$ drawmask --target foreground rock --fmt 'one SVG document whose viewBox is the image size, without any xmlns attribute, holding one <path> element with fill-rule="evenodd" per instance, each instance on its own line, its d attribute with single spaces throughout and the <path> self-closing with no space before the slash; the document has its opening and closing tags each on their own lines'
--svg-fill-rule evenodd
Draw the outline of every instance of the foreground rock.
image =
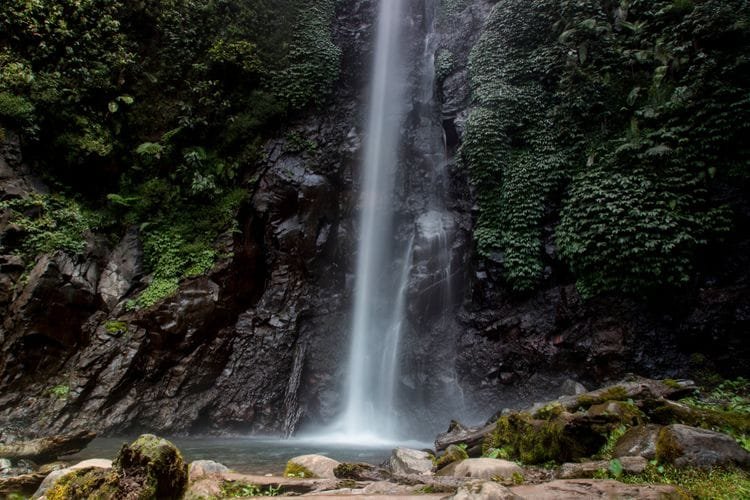
<svg viewBox="0 0 750 500">
<path fill-rule="evenodd" d="M 334 474 L 337 479 L 346 479 L 358 481 L 380 481 L 390 479 L 390 473 L 385 470 L 366 463 L 342 463 L 334 469 Z"/>
<path fill-rule="evenodd" d="M 684 500 L 686 496 L 673 486 L 661 485 L 630 485 L 611 480 L 579 479 L 581 480 L 560 480 L 534 485 L 523 485 L 510 488 L 510 490 L 517 498 L 539 500 L 598 499 L 629 499 L 650 500 Z"/>
<path fill-rule="evenodd" d="M 186 490 L 188 477 L 187 467 L 176 447 L 168 441 L 152 435 L 143 435 L 130 445 L 123 446 L 115 460 L 112 469 L 106 469 L 95 467 L 84 468 L 70 472 L 57 479 L 52 487 L 47 491 L 46 496 L 52 498 L 153 498 L 169 500 L 181 498 Z"/>
<path fill-rule="evenodd" d="M 705 468 L 736 465 L 742 467 L 750 467 L 750 454 L 737 444 L 733 438 L 724 434 L 712 431 L 679 424 L 665 426 L 659 433 L 656 449 L 657 459 L 664 462 L 673 464 L 678 467 L 692 467 Z"/>
<path fill-rule="evenodd" d="M 506 460 L 487 458 L 475 458 L 452 463 L 439 471 L 437 475 L 446 476 L 450 476 L 460 478 L 473 478 L 497 480 L 518 480 L 519 482 L 523 480 L 523 469 L 515 463 Z"/>
<path fill-rule="evenodd" d="M 56 470 L 51 472 L 44 477 L 42 482 L 38 486 L 32 497 L 36 499 L 45 496 L 46 492 L 52 487 L 57 480 L 75 471 L 84 469 L 99 468 L 108 470 L 112 468 L 112 461 L 103 459 L 89 459 L 91 460 L 86 460 L 69 467 Z"/>
<path fill-rule="evenodd" d="M 636 456 L 640 456 L 648 460 L 654 459 L 656 455 L 656 442 L 661 426 L 652 424 L 637 426 L 630 429 L 617 441 L 613 454 L 615 457 Z"/>
<path fill-rule="evenodd" d="M 560 478 L 568 479 L 594 478 L 598 472 L 608 470 L 610 466 L 611 462 L 607 460 L 578 463 L 566 463 L 561 466 L 560 473 Z M 622 472 L 626 474 L 638 474 L 643 473 L 646 469 L 648 462 L 645 458 L 639 456 L 637 457 L 623 457 L 619 459 L 622 468 Z"/>
<path fill-rule="evenodd" d="M 431 454 L 423 451 L 406 448 L 396 448 L 393 451 L 389 461 L 389 466 L 392 474 L 399 475 L 422 474 L 432 474 L 433 464 Z"/>
<path fill-rule="evenodd" d="M 332 479 L 336 478 L 334 471 L 341 463 L 326 456 L 313 454 L 294 457 L 288 461 L 284 474 L 285 477 L 319 478 L 327 478 Z"/>
<path fill-rule="evenodd" d="M 13 442 L 4 444 L 0 443 L 0 457 L 11 459 L 30 459 L 39 462 L 52 461 L 61 456 L 77 453 L 85 448 L 97 435 L 92 432 L 84 431 L 73 434 L 47 437 L 26 441 Z"/>
<path fill-rule="evenodd" d="M 485 481 L 465 484 L 459 488 L 455 495 L 450 497 L 451 500 L 520 500 L 520 497 L 507 488 L 493 481 Z"/>
</svg>

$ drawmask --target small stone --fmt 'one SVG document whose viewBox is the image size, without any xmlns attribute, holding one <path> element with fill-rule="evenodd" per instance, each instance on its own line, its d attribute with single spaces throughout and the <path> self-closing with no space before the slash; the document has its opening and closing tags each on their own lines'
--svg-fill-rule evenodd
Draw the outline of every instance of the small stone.
<svg viewBox="0 0 750 500">
<path fill-rule="evenodd" d="M 190 463 L 188 470 L 188 475 L 191 480 L 213 475 L 219 475 L 223 473 L 229 472 L 229 468 L 217 462 L 209 460 L 198 460 Z"/>
<path fill-rule="evenodd" d="M 586 387 L 580 383 L 574 380 L 570 379 L 566 379 L 563 383 L 561 387 L 561 394 L 564 395 L 574 396 L 586 393 L 588 391 Z"/>
<path fill-rule="evenodd" d="M 654 459 L 656 455 L 656 439 L 662 426 L 650 424 L 648 425 L 643 425 L 630 428 L 616 443 L 613 454 L 615 457 L 634 456 L 641 456 L 648 460 Z"/>
</svg>

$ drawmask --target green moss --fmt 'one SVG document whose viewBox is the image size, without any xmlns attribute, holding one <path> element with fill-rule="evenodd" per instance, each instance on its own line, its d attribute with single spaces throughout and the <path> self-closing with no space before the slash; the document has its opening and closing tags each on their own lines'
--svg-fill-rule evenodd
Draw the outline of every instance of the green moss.
<svg viewBox="0 0 750 500">
<path fill-rule="evenodd" d="M 285 477 L 312 478 L 318 477 L 311 471 L 307 468 L 290 460 L 287 463 L 284 472 Z"/>
<path fill-rule="evenodd" d="M 114 335 L 120 335 L 128 331 L 128 323 L 123 321 L 110 320 L 105 323 L 105 329 L 109 334 Z"/>
<path fill-rule="evenodd" d="M 607 437 L 607 441 L 597 454 L 596 456 L 600 459 L 609 459 L 613 458 L 614 449 L 617 443 L 622 436 L 628 431 L 628 427 L 621 425 L 611 431 Z"/>
<path fill-rule="evenodd" d="M 467 451 L 467 447 L 464 443 L 459 445 L 449 445 L 444 454 L 432 460 L 437 468 L 440 469 L 452 463 L 460 461 L 469 458 Z"/>
<path fill-rule="evenodd" d="M 497 422 L 496 428 L 483 444 L 483 449 L 503 449 L 507 450 L 511 458 L 519 460 L 526 464 L 539 464 L 551 461 L 562 462 L 576 455 L 576 451 L 579 447 L 563 433 L 564 423 L 560 420 L 535 420 L 526 414 L 513 414 L 501 417 Z"/>
<path fill-rule="evenodd" d="M 548 420 L 560 416 L 564 411 L 564 407 L 558 402 L 553 402 L 536 411 L 533 416 L 534 418 Z"/>
<path fill-rule="evenodd" d="M 99 468 L 89 468 L 74 471 L 62 477 L 47 492 L 45 497 L 49 500 L 66 500 L 82 498 L 94 500 L 105 500 L 118 497 L 118 488 L 117 475 L 111 470 Z"/>
<path fill-rule="evenodd" d="M 661 381 L 668 387 L 672 389 L 680 389 L 681 385 L 676 380 L 672 379 L 665 379 Z"/>
<path fill-rule="evenodd" d="M 265 488 L 255 484 L 238 481 L 223 481 L 221 487 L 221 492 L 222 498 L 246 497 L 269 496 L 278 496 L 280 492 L 280 487 L 269 486 Z"/>
<path fill-rule="evenodd" d="M 53 387 L 49 390 L 50 394 L 55 397 L 61 399 L 65 399 L 69 396 L 70 392 L 70 386 L 64 384 L 58 385 Z"/>
<path fill-rule="evenodd" d="M 119 474 L 131 474 L 141 487 L 141 494 L 143 498 L 153 497 L 167 499 L 180 498 L 186 488 L 188 479 L 187 465 L 184 461 L 180 452 L 171 442 L 150 434 L 144 434 L 131 444 L 123 447 L 113 463 L 114 470 Z"/>
<path fill-rule="evenodd" d="M 599 393 L 589 394 L 585 394 L 578 397 L 577 402 L 577 406 L 581 408 L 586 409 L 594 405 L 601 404 L 608 401 L 626 401 L 629 397 L 626 389 L 621 386 L 614 386 Z"/>
</svg>

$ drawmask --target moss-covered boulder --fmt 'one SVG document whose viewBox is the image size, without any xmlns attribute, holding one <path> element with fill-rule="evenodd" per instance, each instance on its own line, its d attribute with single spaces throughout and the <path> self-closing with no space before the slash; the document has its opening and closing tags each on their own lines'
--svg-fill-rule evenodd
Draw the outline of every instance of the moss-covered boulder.
<svg viewBox="0 0 750 500">
<path fill-rule="evenodd" d="M 75 470 L 61 477 L 45 494 L 46 500 L 71 500 L 75 499 L 106 500 L 114 498 L 125 498 L 124 491 L 120 486 L 120 478 L 114 470 L 94 467 Z M 138 496 L 133 498 L 150 498 Z"/>
<path fill-rule="evenodd" d="M 470 458 L 465 447 L 456 445 L 449 445 L 444 453 L 435 460 L 435 465 L 438 470 L 444 468 L 450 464 Z"/>
<path fill-rule="evenodd" d="M 188 468 L 179 451 L 171 442 L 153 435 L 146 434 L 141 436 L 132 444 L 123 446 L 114 463 L 114 469 L 123 482 L 134 485 L 134 489 L 140 489 L 138 498 L 180 499 L 186 488 L 188 480 Z"/>
</svg>

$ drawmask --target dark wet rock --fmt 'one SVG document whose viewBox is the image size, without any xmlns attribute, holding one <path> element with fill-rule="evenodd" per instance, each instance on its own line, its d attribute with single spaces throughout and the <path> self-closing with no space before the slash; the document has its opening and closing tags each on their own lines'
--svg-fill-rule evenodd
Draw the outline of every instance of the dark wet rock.
<svg viewBox="0 0 750 500">
<path fill-rule="evenodd" d="M 626 432 L 616 443 L 613 454 L 615 457 L 640 456 L 650 460 L 654 459 L 656 455 L 656 442 L 661 426 L 652 424 L 642 425 L 630 428 Z"/>
<path fill-rule="evenodd" d="M 593 499 L 636 498 L 646 500 L 680 500 L 685 498 L 681 490 L 674 486 L 662 485 L 631 485 L 612 480 L 576 479 L 574 480 L 559 480 L 541 484 L 517 486 L 510 488 L 512 492 L 520 497 L 538 500 L 566 500 Z"/>
<path fill-rule="evenodd" d="M 98 283 L 97 291 L 103 303 L 111 310 L 126 296 L 133 286 L 135 281 L 143 271 L 143 255 L 137 228 L 131 228 L 110 254 L 105 265 Z"/>
<path fill-rule="evenodd" d="M 577 463 L 564 463 L 560 468 L 560 479 L 568 479 L 593 478 L 602 471 L 608 471 L 611 463 L 609 460 L 594 461 Z M 648 462 L 645 458 L 638 456 L 620 457 L 619 459 L 623 473 L 630 474 L 638 474 L 643 473 L 646 469 Z"/>
<path fill-rule="evenodd" d="M 406 448 L 396 448 L 393 451 L 388 463 L 392 474 L 397 475 L 422 474 L 431 474 L 433 467 L 432 455 L 424 451 Z"/>
<path fill-rule="evenodd" d="M 445 450 L 451 445 L 465 444 L 469 448 L 474 448 L 482 443 L 486 435 L 494 429 L 494 422 L 482 427 L 467 427 L 457 421 L 452 421 L 447 431 L 438 435 L 435 441 L 435 449 L 439 452 Z"/>
<path fill-rule="evenodd" d="M 750 454 L 746 451 L 730 436 L 714 431 L 678 424 L 674 424 L 661 428 L 656 444 L 656 457 L 660 462 L 673 464 L 677 467 L 690 467 L 707 468 L 719 466 L 731 466 L 750 467 Z"/>
<path fill-rule="evenodd" d="M 96 436 L 96 433 L 84 431 L 76 434 L 53 436 L 26 441 L 18 441 L 7 443 L 0 443 L 0 456 L 12 459 L 30 459 L 40 462 L 53 460 L 60 456 L 74 454 L 84 449 Z"/>
</svg>

